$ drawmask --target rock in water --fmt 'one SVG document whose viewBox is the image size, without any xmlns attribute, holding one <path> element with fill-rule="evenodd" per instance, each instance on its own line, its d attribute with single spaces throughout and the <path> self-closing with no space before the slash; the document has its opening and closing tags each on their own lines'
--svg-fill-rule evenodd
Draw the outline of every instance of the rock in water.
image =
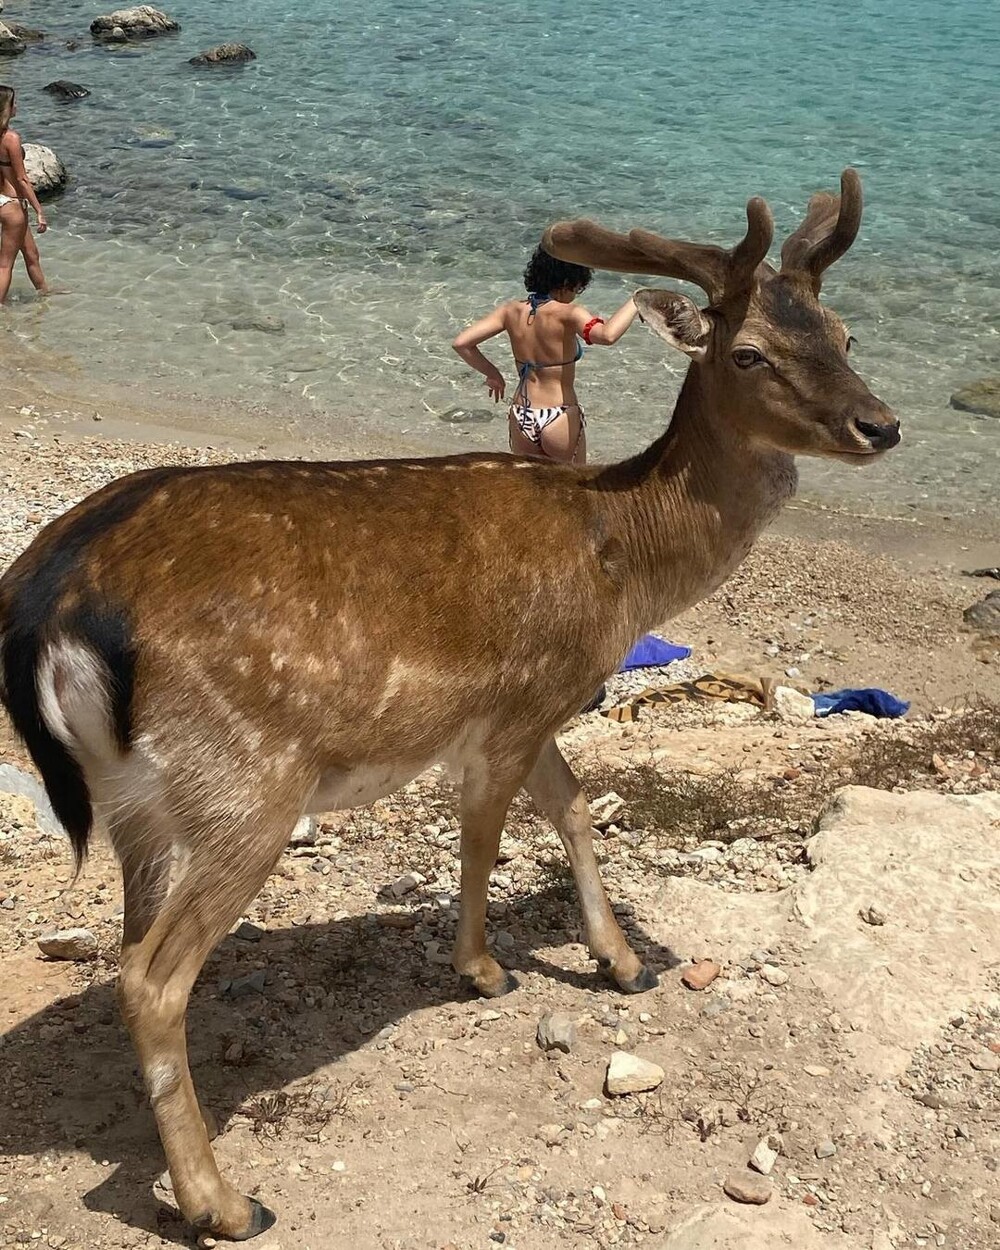
<svg viewBox="0 0 1000 1250">
<path fill-rule="evenodd" d="M 207 66 L 225 64 L 231 65 L 248 63 L 257 59 L 256 53 L 246 44 L 234 42 L 224 43 L 190 58 L 189 63 L 194 66 Z"/>
<path fill-rule="evenodd" d="M 45 39 L 44 31 L 29 27 L 17 22 L 9 22 L 8 27 L 14 36 L 26 44 L 40 42 Z"/>
<path fill-rule="evenodd" d="M 46 85 L 43 90 L 60 100 L 68 102 L 85 98 L 91 94 L 87 88 L 67 80 L 56 80 Z"/>
<path fill-rule="evenodd" d="M 538 1022 L 536 1034 L 537 1045 L 544 1051 L 559 1050 L 566 1054 L 570 1053 L 575 1040 L 575 1027 L 571 1018 L 563 1013 L 546 1013 Z"/>
<path fill-rule="evenodd" d="M 179 31 L 180 25 L 161 11 L 150 5 L 141 5 L 119 10 L 108 15 L 96 17 L 90 27 L 91 35 L 98 39 L 119 38 L 115 32 L 120 30 L 126 39 L 142 39 Z"/>
<path fill-rule="evenodd" d="M 67 171 L 61 160 L 49 147 L 27 142 L 24 146 L 24 162 L 27 175 L 40 199 L 45 199 L 61 192 L 65 187 L 67 180 Z"/>
<path fill-rule="evenodd" d="M 1000 377 L 987 377 L 973 382 L 952 394 L 950 404 L 955 409 L 976 414 L 1000 418 Z"/>
<path fill-rule="evenodd" d="M 606 1087 L 608 1095 L 617 1096 L 649 1091 L 658 1088 L 664 1078 L 664 1070 L 657 1065 L 634 1055 L 621 1051 L 616 1051 L 612 1055 L 608 1065 L 606 1077 Z"/>
<path fill-rule="evenodd" d="M 735 1201 L 754 1205 L 762 1205 L 768 1202 L 774 1190 L 770 1179 L 747 1170 L 731 1173 L 724 1183 L 724 1192 Z"/>
<path fill-rule="evenodd" d="M 78 928 L 53 932 L 40 937 L 37 942 L 40 952 L 49 958 L 60 960 L 83 961 L 93 959 L 98 954 L 98 945 L 96 937 L 89 929 Z"/>
<path fill-rule="evenodd" d="M 26 46 L 23 40 L 17 37 L 9 27 L 0 22 L 0 55 L 11 56 L 17 55 L 25 52 Z"/>
</svg>

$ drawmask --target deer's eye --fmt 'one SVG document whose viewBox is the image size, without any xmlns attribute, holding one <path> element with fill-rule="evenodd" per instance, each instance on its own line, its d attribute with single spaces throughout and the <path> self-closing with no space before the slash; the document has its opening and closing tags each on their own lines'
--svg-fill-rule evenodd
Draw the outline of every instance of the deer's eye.
<svg viewBox="0 0 1000 1250">
<path fill-rule="evenodd" d="M 853 335 L 849 335 L 846 342 L 845 349 L 848 354 L 853 347 L 857 345 L 858 341 Z"/>
<path fill-rule="evenodd" d="M 735 348 L 732 354 L 733 361 L 740 369 L 748 369 L 760 364 L 765 363 L 765 358 L 761 352 L 754 348 L 746 347 Z"/>
</svg>

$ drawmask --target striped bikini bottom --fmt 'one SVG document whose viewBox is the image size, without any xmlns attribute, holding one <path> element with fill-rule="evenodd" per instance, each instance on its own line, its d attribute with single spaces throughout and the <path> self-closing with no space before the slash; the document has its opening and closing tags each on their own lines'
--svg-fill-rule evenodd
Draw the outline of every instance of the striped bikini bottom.
<svg viewBox="0 0 1000 1250">
<path fill-rule="evenodd" d="M 510 415 L 525 438 L 535 446 L 542 447 L 542 432 L 557 419 L 565 414 L 572 408 L 578 408 L 580 419 L 580 431 L 585 430 L 586 422 L 584 410 L 577 405 L 571 404 L 537 408 L 521 404 L 513 404 L 510 410 Z"/>
</svg>

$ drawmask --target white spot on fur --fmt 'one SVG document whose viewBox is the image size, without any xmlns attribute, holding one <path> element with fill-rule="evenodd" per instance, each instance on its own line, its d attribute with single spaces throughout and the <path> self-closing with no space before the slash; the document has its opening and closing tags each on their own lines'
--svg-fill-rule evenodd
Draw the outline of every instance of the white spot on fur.
<svg viewBox="0 0 1000 1250">
<path fill-rule="evenodd" d="M 156 1100 L 171 1092 L 172 1087 L 176 1085 L 179 1079 L 177 1068 L 174 1064 L 168 1061 L 156 1061 L 151 1064 L 146 1074 L 146 1080 L 151 1100 Z"/>
</svg>

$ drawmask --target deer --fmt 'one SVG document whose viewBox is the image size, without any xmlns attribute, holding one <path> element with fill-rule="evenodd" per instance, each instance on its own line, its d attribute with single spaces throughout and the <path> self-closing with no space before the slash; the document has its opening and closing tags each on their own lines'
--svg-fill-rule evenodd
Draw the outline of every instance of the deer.
<svg viewBox="0 0 1000 1250">
<path fill-rule="evenodd" d="M 899 442 L 899 422 L 848 363 L 849 334 L 839 317 L 818 302 L 823 274 L 855 241 L 863 212 L 860 179 L 848 168 L 838 194 L 817 194 L 772 268 L 773 217 L 764 199 L 748 201 L 746 235 L 733 249 L 674 240 L 640 228 L 621 235 L 585 219 L 551 225 L 542 243 L 554 256 L 602 269 L 690 282 L 705 292 L 706 306 L 671 288 L 643 288 L 634 296 L 644 323 L 690 362 L 668 427 L 649 447 L 619 463 L 579 467 L 492 453 L 345 462 L 270 461 L 146 469 L 106 485 L 43 528 L 0 581 L 1 700 L 40 773 L 56 813 L 69 834 L 78 872 L 95 825 L 105 830 L 121 865 L 125 904 L 117 995 L 141 1067 L 181 1214 L 197 1231 L 232 1240 L 249 1239 L 274 1224 L 274 1212 L 222 1179 L 188 1066 L 185 1023 L 189 996 L 203 962 L 261 889 L 301 816 L 357 807 L 387 795 L 438 762 L 451 766 L 459 780 L 461 896 L 452 966 L 480 994 L 492 998 L 517 986 L 486 947 L 487 891 L 509 805 L 522 788 L 557 830 L 575 880 L 590 956 L 624 993 L 648 992 L 658 982 L 620 930 L 600 878 L 587 799 L 556 743 L 556 734 L 615 670 L 636 638 L 712 593 L 733 571 L 796 487 L 795 456 L 808 454 L 866 466 Z"/>
</svg>

